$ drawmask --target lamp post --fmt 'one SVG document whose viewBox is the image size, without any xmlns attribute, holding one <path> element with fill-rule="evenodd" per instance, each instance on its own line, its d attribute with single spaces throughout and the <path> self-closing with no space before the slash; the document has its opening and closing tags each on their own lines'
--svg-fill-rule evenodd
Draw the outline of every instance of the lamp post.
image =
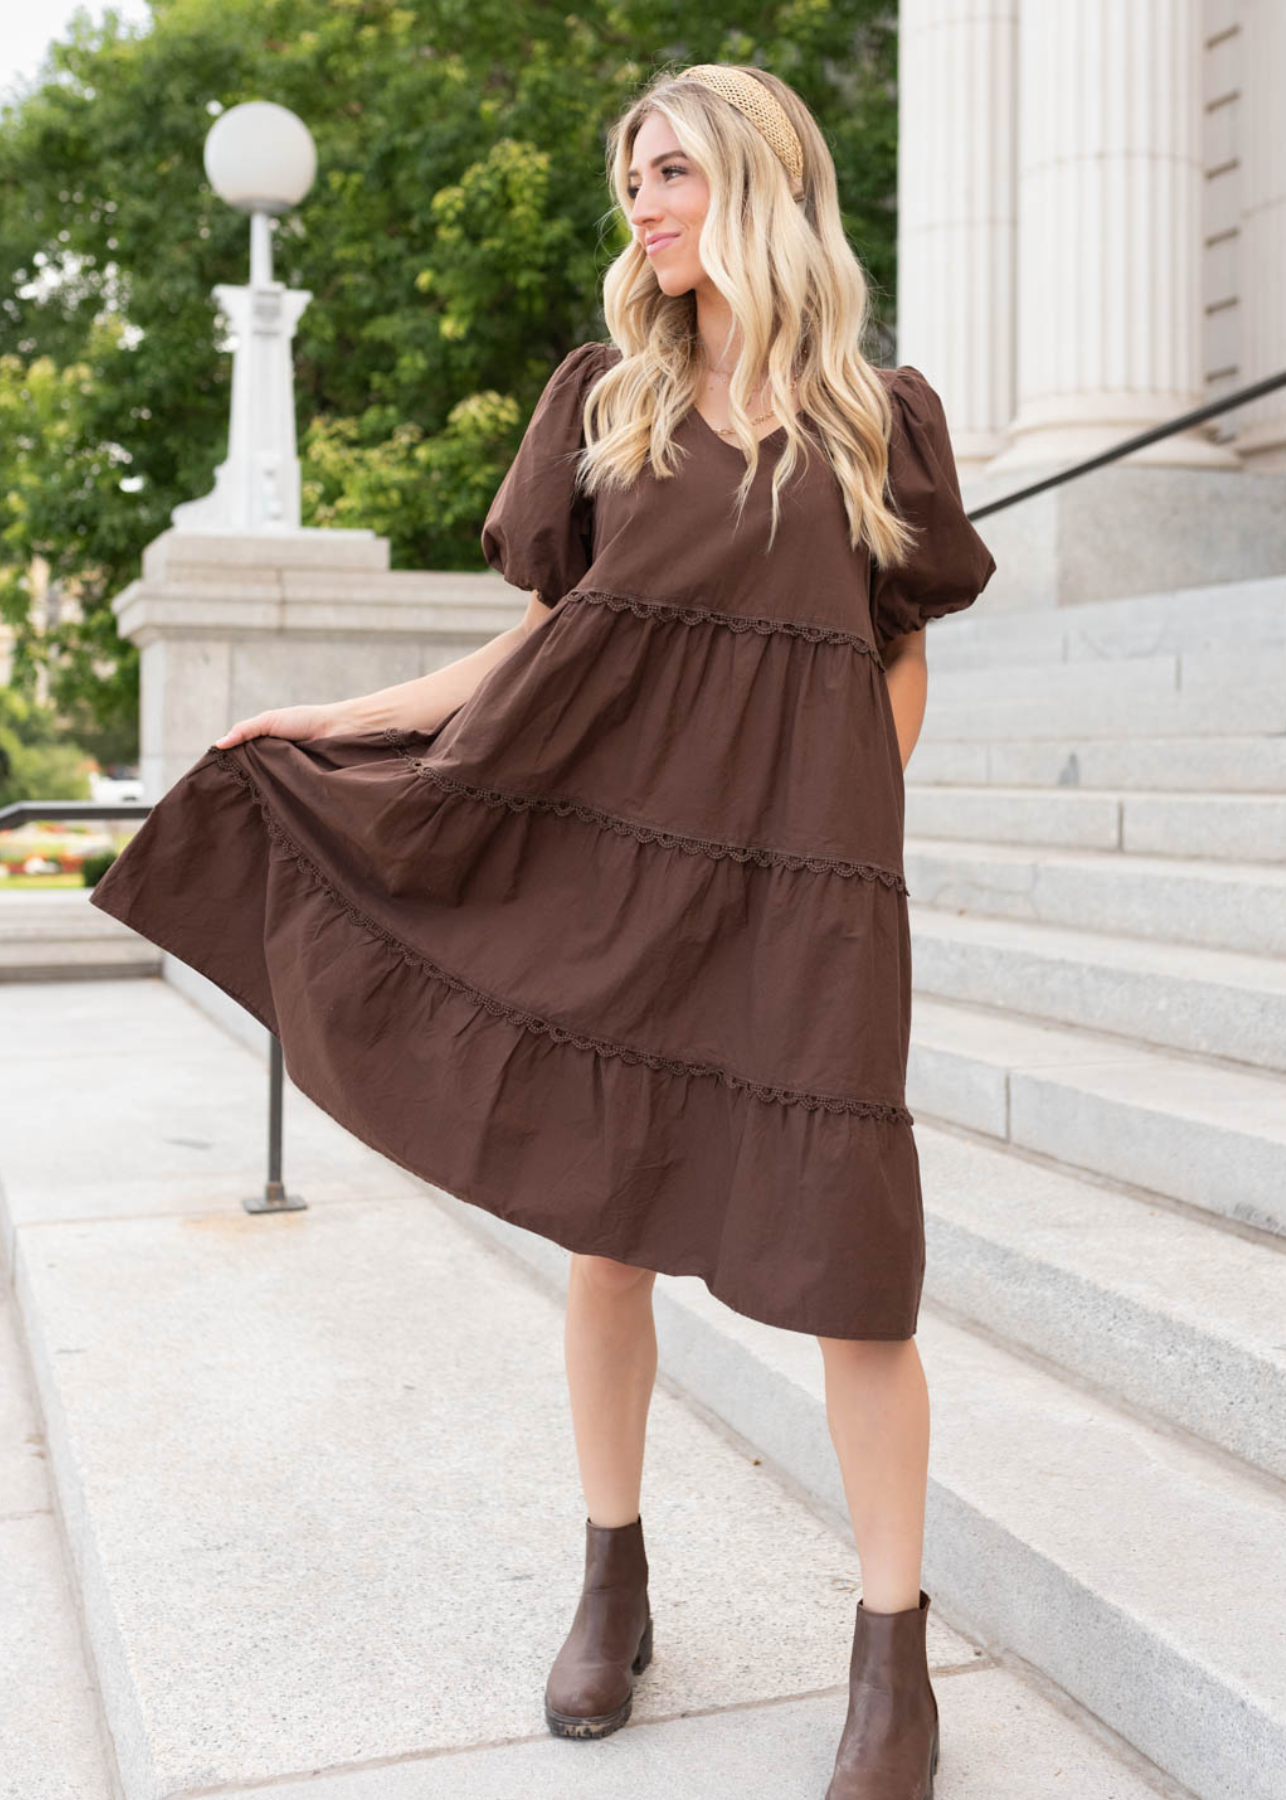
<svg viewBox="0 0 1286 1800">
<path fill-rule="evenodd" d="M 205 137 L 204 167 L 216 194 L 228 204 L 250 215 L 250 266 L 248 286 L 216 286 L 214 294 L 235 335 L 228 456 L 216 471 L 215 488 L 209 495 L 174 508 L 171 523 L 179 532 L 300 534 L 300 474 L 296 446 L 291 349 L 296 324 L 312 295 L 273 280 L 271 218 L 300 203 L 316 175 L 316 149 L 305 124 L 287 109 L 271 102 L 248 102 L 223 113 Z M 263 1191 L 242 1200 L 251 1214 L 306 1209 L 302 1196 L 287 1191 L 280 1172 L 284 1070 L 280 1038 L 270 1035 L 268 1150 L 268 1178 Z"/>
<path fill-rule="evenodd" d="M 305 198 L 316 174 L 316 152 L 308 127 L 293 113 L 276 103 L 257 101 L 237 105 L 220 116 L 205 139 L 204 166 L 216 194 L 228 204 L 250 215 L 250 276 L 248 286 L 217 286 L 213 292 L 235 336 L 228 456 L 217 470 L 212 493 L 173 509 L 173 528 L 183 532 L 298 532 L 300 528 L 300 480 L 296 444 L 291 347 L 296 325 L 311 297 L 308 291 L 288 289 L 272 277 L 271 217 L 285 212 Z"/>
</svg>

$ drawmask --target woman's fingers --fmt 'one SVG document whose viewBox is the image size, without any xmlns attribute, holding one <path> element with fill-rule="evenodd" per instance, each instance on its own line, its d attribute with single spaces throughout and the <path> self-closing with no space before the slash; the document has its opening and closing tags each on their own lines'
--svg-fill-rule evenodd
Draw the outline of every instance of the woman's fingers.
<svg viewBox="0 0 1286 1800">
<path fill-rule="evenodd" d="M 214 741 L 218 747 L 227 748 L 257 736 L 271 734 L 266 715 L 261 714 L 249 719 L 237 722 L 221 737 Z"/>
<path fill-rule="evenodd" d="M 337 729 L 327 708 L 310 705 L 301 705 L 286 708 L 270 710 L 237 722 L 221 737 L 215 740 L 216 747 L 227 748 L 259 736 L 276 736 L 296 741 L 324 735 Z"/>
</svg>

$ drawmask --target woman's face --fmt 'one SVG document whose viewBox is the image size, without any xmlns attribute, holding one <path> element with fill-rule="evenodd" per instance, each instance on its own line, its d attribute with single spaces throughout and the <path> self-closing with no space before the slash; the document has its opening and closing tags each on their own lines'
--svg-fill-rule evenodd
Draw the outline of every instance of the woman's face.
<svg viewBox="0 0 1286 1800">
<path fill-rule="evenodd" d="M 698 235 L 708 207 L 709 185 L 690 158 L 680 150 L 673 127 L 658 113 L 648 113 L 636 134 L 628 177 L 629 215 L 633 234 L 647 252 L 660 287 L 670 296 L 690 291 L 705 279 L 697 248 Z"/>
</svg>

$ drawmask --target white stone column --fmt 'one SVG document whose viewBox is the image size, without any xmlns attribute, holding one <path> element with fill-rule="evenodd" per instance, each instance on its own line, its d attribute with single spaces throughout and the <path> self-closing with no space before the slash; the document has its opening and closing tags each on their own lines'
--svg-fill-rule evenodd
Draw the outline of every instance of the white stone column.
<svg viewBox="0 0 1286 1800">
<path fill-rule="evenodd" d="M 987 467 L 991 475 L 1077 460 L 1201 402 L 1205 392 L 1201 350 L 1201 0 L 1020 0 L 1017 395 L 1008 448 Z M 1198 429 L 1161 440 L 1127 459 L 1136 464 L 1215 469 L 1239 466 L 1236 455 Z"/>
<path fill-rule="evenodd" d="M 922 368 L 942 395 L 962 479 L 1002 448 L 1013 407 L 1012 352 L 1014 329 L 1016 63 L 1018 0 L 902 0 L 899 17 L 898 306 L 896 360 Z"/>
<path fill-rule="evenodd" d="M 1243 88 L 1241 119 L 1244 127 L 1240 305 L 1242 320 L 1241 385 L 1286 368 L 1286 3 L 1282 0 L 1244 0 L 1241 19 Z M 1286 469 L 1286 390 L 1281 390 L 1239 409 L 1237 448 L 1253 472 Z"/>
</svg>

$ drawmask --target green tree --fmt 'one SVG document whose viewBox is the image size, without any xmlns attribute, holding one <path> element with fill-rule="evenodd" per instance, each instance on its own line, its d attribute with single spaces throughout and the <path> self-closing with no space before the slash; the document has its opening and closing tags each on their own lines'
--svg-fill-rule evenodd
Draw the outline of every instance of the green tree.
<svg viewBox="0 0 1286 1800">
<path fill-rule="evenodd" d="M 598 299 L 602 270 L 624 241 L 603 175 L 605 125 L 661 62 L 762 61 L 797 86 L 824 125 L 839 171 L 848 231 L 883 297 L 891 291 L 895 234 L 895 10 L 871 0 L 783 0 L 746 9 L 715 2 L 696 20 L 672 4 L 593 1 L 576 12 L 468 0 L 156 0 L 146 32 L 80 19 L 52 54 L 51 75 L 0 114 L 0 607 L 18 635 L 18 679 L 52 648 L 51 691 L 68 716 L 114 742 L 135 716 L 136 656 L 117 636 L 109 601 L 137 572 L 141 548 L 166 526 L 175 503 L 207 492 L 225 449 L 230 359 L 218 350 L 212 286 L 245 277 L 246 222 L 217 200 L 204 179 L 200 146 L 214 114 L 245 99 L 273 97 L 306 118 L 319 146 L 319 181 L 275 236 L 277 274 L 313 294 L 295 342 L 307 522 L 368 525 L 392 538 L 396 565 L 478 569 L 480 521 L 551 366 L 575 342 L 603 331 Z M 27 571 L 35 554 L 79 594 L 85 617 L 38 641 L 27 625 Z"/>
<path fill-rule="evenodd" d="M 69 740 L 51 709 L 37 705 L 13 689 L 0 689 L 0 807 L 28 799 L 90 799 L 90 784 L 83 749 Z"/>
<path fill-rule="evenodd" d="M 137 738 L 137 650 L 118 636 L 107 600 L 115 589 L 103 571 L 128 569 L 138 554 L 137 524 L 120 485 L 125 453 L 98 429 L 102 403 L 94 372 L 125 328 L 118 316 L 91 323 L 82 359 L 58 364 L 52 355 L 0 354 L 0 615 L 14 627 L 12 687 L 28 696 L 34 692 L 40 663 L 54 650 L 51 687 L 66 730 L 103 763 L 130 759 Z M 77 600 L 81 618 L 68 612 L 50 632 L 37 631 L 31 619 L 30 575 L 38 557 L 50 586 Z M 84 794 L 45 787 L 46 797 L 84 798 Z"/>
</svg>

